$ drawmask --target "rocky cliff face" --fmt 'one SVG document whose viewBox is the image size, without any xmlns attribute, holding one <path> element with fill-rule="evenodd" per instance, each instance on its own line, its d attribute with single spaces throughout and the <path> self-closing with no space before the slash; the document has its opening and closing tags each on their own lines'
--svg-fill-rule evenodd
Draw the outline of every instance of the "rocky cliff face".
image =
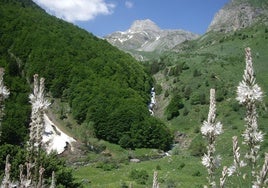
<svg viewBox="0 0 268 188">
<path fill-rule="evenodd" d="M 119 31 L 111 34 L 105 37 L 107 41 L 121 49 L 127 51 L 142 51 L 148 52 L 157 51 L 159 52 L 171 49 L 175 46 L 186 40 L 191 40 L 197 38 L 199 35 L 189 32 L 181 30 L 163 30 L 158 27 L 155 23 L 148 19 L 146 20 L 136 20 L 128 30 L 123 32 Z"/>
<path fill-rule="evenodd" d="M 207 31 L 217 31 L 226 32 L 233 31 L 250 26 L 255 23 L 258 22 L 268 25 L 268 19 L 267 21 L 268 13 L 268 1 L 266 0 L 232 0 L 227 4 L 226 4 L 222 9 L 217 12 L 209 27 Z"/>
</svg>

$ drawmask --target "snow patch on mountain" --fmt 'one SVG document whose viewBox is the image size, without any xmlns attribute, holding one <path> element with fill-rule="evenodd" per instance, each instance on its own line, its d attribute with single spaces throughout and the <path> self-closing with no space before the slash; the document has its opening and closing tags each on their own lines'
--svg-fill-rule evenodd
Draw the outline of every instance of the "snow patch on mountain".
<svg viewBox="0 0 268 188">
<path fill-rule="evenodd" d="M 67 147 L 71 146 L 71 150 L 73 149 L 72 147 L 72 143 L 77 141 L 75 139 L 69 136 L 59 129 L 49 118 L 45 113 L 44 115 L 44 130 L 43 137 L 42 141 L 44 145 L 47 152 L 47 153 L 51 153 L 52 151 L 56 151 L 58 155 L 59 154 L 63 153 L 66 149 Z"/>
</svg>

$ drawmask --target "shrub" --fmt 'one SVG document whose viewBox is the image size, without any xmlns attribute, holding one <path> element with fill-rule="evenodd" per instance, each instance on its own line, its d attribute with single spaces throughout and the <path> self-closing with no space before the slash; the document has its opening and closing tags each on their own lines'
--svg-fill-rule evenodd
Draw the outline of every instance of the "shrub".
<svg viewBox="0 0 268 188">
<path fill-rule="evenodd" d="M 183 111 L 183 116 L 187 116 L 189 113 L 189 112 L 188 108 L 185 107 Z"/>
<path fill-rule="evenodd" d="M 193 73 L 193 77 L 197 77 L 202 75 L 200 71 L 196 69 L 194 69 Z"/>
<path fill-rule="evenodd" d="M 128 188 L 128 184 L 127 186 L 126 182 L 122 182 L 121 184 L 121 188 Z"/>
<path fill-rule="evenodd" d="M 149 176 L 146 170 L 141 170 L 133 169 L 130 173 L 129 177 L 135 181 L 139 184 L 141 184 L 145 185 L 148 180 Z"/>
<path fill-rule="evenodd" d="M 182 99 L 180 95 L 174 95 L 169 104 L 167 107 L 167 119 L 170 120 L 174 118 L 175 117 L 179 116 L 180 114 L 179 110 L 183 108 L 184 106 Z"/>
<path fill-rule="evenodd" d="M 96 167 L 96 168 L 100 168 L 104 170 L 105 171 L 111 171 L 115 169 L 118 169 L 119 167 L 117 163 L 113 161 L 105 161 L 103 162 L 99 162 Z"/>
<path fill-rule="evenodd" d="M 159 165 L 157 165 L 156 168 L 156 170 L 161 170 L 161 166 Z"/>
<path fill-rule="evenodd" d="M 201 136 L 198 136 L 193 140 L 192 141 L 189 148 L 190 152 L 191 155 L 200 157 L 201 156 L 206 152 L 206 148 L 205 143 L 202 138 Z"/>
<path fill-rule="evenodd" d="M 191 105 L 195 105 L 200 104 L 200 94 L 196 92 L 194 94 L 193 92 L 190 98 L 190 103 Z"/>
<path fill-rule="evenodd" d="M 183 169 L 185 167 L 185 163 L 183 161 L 179 166 L 178 170 L 179 169 Z"/>
<path fill-rule="evenodd" d="M 191 175 L 193 176 L 200 177 L 202 175 L 200 171 L 198 170 Z"/>
<path fill-rule="evenodd" d="M 175 144 L 174 147 L 173 146 L 171 153 L 172 151 L 172 155 L 179 155 L 181 150 L 180 151 L 180 147 L 179 144 Z"/>
<path fill-rule="evenodd" d="M 186 86 L 185 90 L 184 91 L 184 97 L 188 100 L 189 99 L 192 92 L 192 90 L 190 86 Z"/>
<path fill-rule="evenodd" d="M 168 90 L 166 90 L 164 96 L 165 98 L 169 97 L 169 93 Z"/>
<path fill-rule="evenodd" d="M 166 187 L 169 188 L 176 188 L 176 184 L 174 180 L 168 179 L 166 182 Z"/>
<path fill-rule="evenodd" d="M 155 89 L 157 95 L 161 94 L 162 92 L 162 86 L 160 84 L 156 84 Z"/>
</svg>

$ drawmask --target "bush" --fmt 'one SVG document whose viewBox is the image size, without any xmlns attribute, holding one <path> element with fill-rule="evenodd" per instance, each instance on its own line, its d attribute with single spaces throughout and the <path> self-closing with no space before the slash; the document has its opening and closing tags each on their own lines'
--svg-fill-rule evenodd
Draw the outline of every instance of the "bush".
<svg viewBox="0 0 268 188">
<path fill-rule="evenodd" d="M 183 162 L 179 165 L 179 168 L 177 169 L 183 169 L 184 168 L 186 164 Z"/>
<path fill-rule="evenodd" d="M 179 144 L 175 144 L 171 151 L 172 155 L 177 155 L 181 154 L 181 152 Z"/>
<path fill-rule="evenodd" d="M 240 109 L 240 104 L 236 102 L 233 102 L 231 105 L 232 109 L 234 112 L 238 112 Z"/>
<path fill-rule="evenodd" d="M 160 84 L 156 84 L 155 89 L 157 95 L 161 94 L 162 90 L 162 86 Z"/>
<path fill-rule="evenodd" d="M 161 166 L 159 164 L 156 166 L 156 170 L 161 170 Z"/>
<path fill-rule="evenodd" d="M 121 184 L 121 188 L 128 188 L 128 184 L 127 186 L 126 182 L 122 182 Z"/>
<path fill-rule="evenodd" d="M 198 170 L 191 175 L 193 176 L 200 177 L 202 175 L 200 171 Z"/>
<path fill-rule="evenodd" d="M 176 184 L 174 180 L 168 179 L 166 182 L 166 187 L 169 188 L 176 188 Z"/>
<path fill-rule="evenodd" d="M 184 106 L 182 99 L 180 95 L 175 95 L 171 100 L 168 106 L 167 107 L 167 119 L 170 120 L 174 118 L 175 117 L 179 116 L 180 114 L 179 110 L 183 108 Z"/>
<path fill-rule="evenodd" d="M 110 171 L 116 169 L 120 168 L 119 167 L 117 163 L 112 161 L 105 161 L 103 162 L 99 162 L 96 167 L 96 168 L 100 168 L 104 170 L 105 171 Z"/>
<path fill-rule="evenodd" d="M 164 96 L 165 98 L 169 97 L 169 93 L 168 90 L 166 90 Z"/>
<path fill-rule="evenodd" d="M 190 99 L 190 103 L 191 105 L 195 105 L 200 104 L 200 94 L 196 92 L 192 94 Z"/>
<path fill-rule="evenodd" d="M 206 151 L 206 147 L 204 141 L 200 135 L 198 136 L 193 140 L 192 141 L 189 148 L 190 152 L 190 154 L 194 156 L 201 157 Z"/>
<path fill-rule="evenodd" d="M 185 107 L 183 111 L 183 116 L 187 116 L 189 113 L 189 112 L 188 108 Z"/>
<path fill-rule="evenodd" d="M 188 100 L 189 99 L 192 92 L 192 90 L 190 86 L 186 86 L 185 90 L 184 91 L 184 97 Z"/>
<path fill-rule="evenodd" d="M 201 70 L 194 69 L 193 73 L 193 77 L 197 77 L 202 75 L 200 71 Z"/>
<path fill-rule="evenodd" d="M 139 184 L 141 184 L 145 185 L 149 178 L 149 176 L 146 170 L 137 170 L 135 169 L 131 171 L 129 177 L 135 181 Z"/>
</svg>

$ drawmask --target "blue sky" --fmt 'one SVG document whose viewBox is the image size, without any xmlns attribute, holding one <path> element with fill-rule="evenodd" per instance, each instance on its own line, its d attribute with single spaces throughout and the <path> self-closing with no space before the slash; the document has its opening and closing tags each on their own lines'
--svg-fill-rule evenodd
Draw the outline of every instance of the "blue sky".
<svg viewBox="0 0 268 188">
<path fill-rule="evenodd" d="M 97 36 L 102 37 L 116 31 L 124 31 L 128 29 L 135 20 L 149 19 L 156 23 L 161 29 L 181 29 L 193 32 L 199 34 L 204 34 L 217 11 L 223 7 L 230 0 L 54 0 L 33 0 L 42 7 L 49 13 L 65 20 L 73 23 Z"/>
</svg>

